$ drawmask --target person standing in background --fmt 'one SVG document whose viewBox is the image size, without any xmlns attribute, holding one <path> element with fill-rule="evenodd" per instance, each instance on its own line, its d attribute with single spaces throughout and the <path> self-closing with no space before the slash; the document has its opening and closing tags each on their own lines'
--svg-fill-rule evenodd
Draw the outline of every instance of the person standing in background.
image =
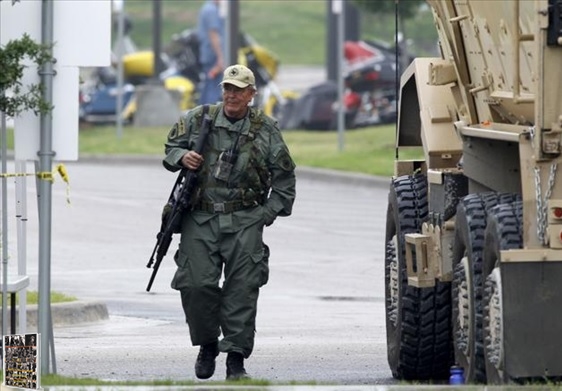
<svg viewBox="0 0 562 391">
<path fill-rule="evenodd" d="M 200 10 L 198 18 L 197 32 L 199 39 L 199 50 L 200 62 L 204 76 L 201 88 L 199 100 L 199 105 L 208 104 L 214 104 L 218 102 L 222 99 L 222 93 L 220 84 L 222 80 L 222 73 L 224 69 L 224 20 L 220 17 L 219 10 L 220 0 L 207 0 Z"/>
</svg>

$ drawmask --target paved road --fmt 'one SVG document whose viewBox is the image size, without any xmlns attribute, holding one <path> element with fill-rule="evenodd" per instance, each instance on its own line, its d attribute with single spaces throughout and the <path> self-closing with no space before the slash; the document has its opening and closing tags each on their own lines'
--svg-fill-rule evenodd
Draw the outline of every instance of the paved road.
<svg viewBox="0 0 562 391">
<path fill-rule="evenodd" d="M 261 292 L 257 322 L 256 347 L 246 366 L 251 376 L 277 382 L 310 381 L 340 384 L 393 384 L 386 361 L 384 314 L 383 247 L 386 204 L 386 181 L 326 177 L 322 179 L 306 170 L 298 171 L 297 200 L 292 217 L 280 219 L 264 233 L 272 252 L 270 281 Z M 154 244 L 162 205 L 176 176 L 166 172 L 157 161 L 114 161 L 69 163 L 70 183 L 70 205 L 66 201 L 66 187 L 59 179 L 53 185 L 52 257 L 52 289 L 74 295 L 81 299 L 106 302 L 110 316 L 109 320 L 85 325 L 55 328 L 56 371 L 64 376 L 92 377 L 115 380 L 148 380 L 159 379 L 194 380 L 193 365 L 198 351 L 190 345 L 177 292 L 168 287 L 175 267 L 170 256 L 165 259 L 150 294 L 144 291 L 151 271 L 145 267 Z M 37 281 L 37 214 L 34 202 L 34 186 L 29 185 L 28 268 L 34 286 Z M 214 380 L 224 380 L 224 355 L 220 355 Z M 14 235 L 10 232 L 10 248 L 15 249 Z M 10 185 L 11 204 L 14 186 Z"/>
</svg>

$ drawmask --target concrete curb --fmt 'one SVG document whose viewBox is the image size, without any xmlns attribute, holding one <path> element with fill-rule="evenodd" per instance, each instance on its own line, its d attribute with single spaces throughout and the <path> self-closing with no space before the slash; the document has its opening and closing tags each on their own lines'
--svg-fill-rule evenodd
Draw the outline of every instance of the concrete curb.
<svg viewBox="0 0 562 391">
<path fill-rule="evenodd" d="M 109 319 L 109 313 L 106 304 L 100 302 L 78 301 L 72 302 L 56 303 L 51 305 L 51 313 L 54 327 L 66 326 L 78 324 L 95 322 Z M 26 305 L 27 327 L 28 331 L 37 329 L 38 321 L 38 305 Z M 18 315 L 19 306 L 16 311 Z M 8 309 L 8 316 L 10 316 L 10 312 Z"/>
<path fill-rule="evenodd" d="M 347 172 L 334 170 L 309 167 L 297 167 L 296 171 L 297 179 L 318 180 L 331 183 L 345 184 L 359 186 L 372 186 L 388 188 L 390 184 L 390 177 L 375 176 L 364 174 Z"/>
</svg>

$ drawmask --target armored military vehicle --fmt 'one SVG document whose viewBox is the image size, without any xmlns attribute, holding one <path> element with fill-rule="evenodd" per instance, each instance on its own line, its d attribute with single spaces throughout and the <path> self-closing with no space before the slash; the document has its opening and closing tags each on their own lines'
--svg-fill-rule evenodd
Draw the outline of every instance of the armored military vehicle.
<svg viewBox="0 0 562 391">
<path fill-rule="evenodd" d="M 556 169 L 561 160 L 562 106 L 562 0 L 429 0 L 438 33 L 441 58 L 416 58 L 401 76 L 396 145 L 398 155 L 406 148 L 417 148 L 423 160 L 397 160 L 388 198 L 385 253 L 385 284 L 388 361 L 394 378 L 410 380 L 447 379 L 452 365 L 463 367 L 466 383 L 486 382 L 496 384 L 562 378 L 562 172 Z"/>
</svg>

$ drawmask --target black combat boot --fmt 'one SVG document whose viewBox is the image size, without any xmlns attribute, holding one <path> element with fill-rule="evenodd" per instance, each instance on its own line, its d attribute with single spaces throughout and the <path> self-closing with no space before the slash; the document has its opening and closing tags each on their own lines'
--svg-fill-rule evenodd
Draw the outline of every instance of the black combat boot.
<svg viewBox="0 0 562 391">
<path fill-rule="evenodd" d="M 244 356 L 240 353 L 235 352 L 231 352 L 227 354 L 226 367 L 227 368 L 226 375 L 226 380 L 231 380 L 250 379 L 246 372 L 244 366 Z"/>
<path fill-rule="evenodd" d="M 195 371 L 197 378 L 202 379 L 207 379 L 214 375 L 215 367 L 215 359 L 219 353 L 218 346 L 218 342 L 213 342 L 205 345 L 201 345 L 200 349 L 195 365 Z"/>
</svg>

